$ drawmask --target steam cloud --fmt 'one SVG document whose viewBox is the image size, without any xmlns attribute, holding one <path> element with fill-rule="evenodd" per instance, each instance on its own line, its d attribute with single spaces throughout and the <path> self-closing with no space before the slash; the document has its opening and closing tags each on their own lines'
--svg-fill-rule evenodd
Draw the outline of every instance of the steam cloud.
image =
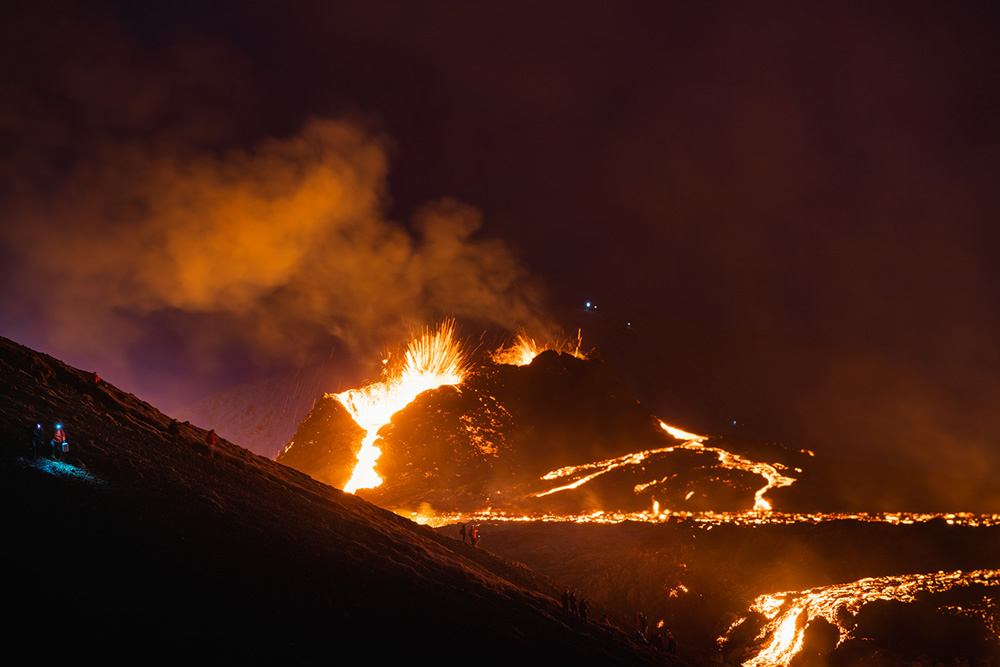
<svg viewBox="0 0 1000 667">
<path fill-rule="evenodd" d="M 294 138 L 266 140 L 251 150 L 237 150 L 220 155 L 142 150 L 130 144 L 104 148 L 98 156 L 79 163 L 63 187 L 20 208 L 17 223 L 7 228 L 5 241 L 22 250 L 20 275 L 44 278 L 23 281 L 29 300 L 45 314 L 47 342 L 58 349 L 89 344 L 98 358 L 135 346 L 148 333 L 149 319 L 167 313 L 188 315 L 183 346 L 210 362 L 235 339 L 262 356 L 294 358 L 311 334 L 331 333 L 360 353 L 405 339 L 409 327 L 424 325 L 445 314 L 511 329 L 536 322 L 540 298 L 511 249 L 501 240 L 478 238 L 483 221 L 477 209 L 449 198 L 426 204 L 416 212 L 411 229 L 385 218 L 387 156 L 381 141 L 346 121 L 312 119 Z M 114 363 L 124 372 L 128 364 L 121 358 Z"/>
</svg>

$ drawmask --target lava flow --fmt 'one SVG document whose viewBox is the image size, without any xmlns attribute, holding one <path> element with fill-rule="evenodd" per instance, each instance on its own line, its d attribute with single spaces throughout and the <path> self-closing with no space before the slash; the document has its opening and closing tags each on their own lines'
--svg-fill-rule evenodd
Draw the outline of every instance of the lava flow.
<svg viewBox="0 0 1000 667">
<path fill-rule="evenodd" d="M 639 452 L 598 462 L 565 467 L 548 473 L 541 478 L 547 480 L 570 478 L 572 482 L 535 494 L 536 497 L 543 497 L 558 492 L 576 488 L 618 467 L 641 465 L 644 460 L 653 455 L 668 453 L 680 449 L 710 452 L 715 454 L 721 467 L 749 472 L 763 477 L 768 483 L 756 491 L 754 510 L 761 511 L 768 511 L 772 509 L 770 503 L 763 496 L 769 490 L 793 484 L 796 480 L 780 473 L 779 468 L 785 468 L 781 464 L 752 461 L 736 454 L 720 448 L 707 446 L 703 444 L 707 437 L 688 433 L 660 421 L 660 426 L 675 438 L 684 440 L 683 444 Z M 668 477 L 635 486 L 636 493 L 667 482 Z"/>
<path fill-rule="evenodd" d="M 365 499 L 426 524 L 437 526 L 470 521 L 487 526 L 513 522 L 583 524 L 660 523 L 664 529 L 623 525 L 622 533 L 682 540 L 676 552 L 668 545 L 634 556 L 640 566 L 658 569 L 678 579 L 670 564 L 698 548 L 708 554 L 737 552 L 743 535 L 752 533 L 751 545 L 775 534 L 791 544 L 819 533 L 804 524 L 852 522 L 835 526 L 835 533 L 887 535 L 894 530 L 861 524 L 930 524 L 901 534 L 935 536 L 950 526 L 988 529 L 1000 525 L 1000 515 L 971 513 L 856 512 L 796 513 L 796 499 L 808 495 L 816 473 L 811 468 L 812 452 L 728 436 L 701 436 L 668 425 L 643 408 L 601 355 L 580 355 L 580 335 L 574 343 L 540 344 L 523 333 L 481 365 L 470 365 L 450 321 L 417 336 L 386 368 L 381 382 L 320 399 L 283 454 L 284 462 L 352 493 L 360 488 Z M 815 643 L 805 627 L 819 615 L 841 628 L 839 636 L 855 644 L 850 617 L 874 600 L 919 601 L 918 591 L 934 593 L 962 586 L 999 586 L 1000 570 L 968 571 L 974 567 L 995 567 L 995 563 L 944 561 L 938 574 L 904 574 L 924 570 L 924 564 L 894 570 L 905 573 L 785 593 L 772 592 L 893 571 L 856 568 L 836 578 L 772 580 L 762 575 L 753 588 L 740 589 L 741 606 L 757 596 L 741 632 L 729 631 L 727 652 L 745 657 L 751 665 L 783 665 Z M 808 487 L 799 494 L 772 491 L 794 484 Z M 757 531 L 753 527 L 791 525 L 790 529 Z M 711 630 L 701 640 L 711 647 L 718 630 Z M 581 530 L 568 525 L 552 530 Z M 812 632 L 824 631 L 821 621 Z"/>
<path fill-rule="evenodd" d="M 425 391 L 447 385 L 455 385 L 461 383 L 467 370 L 467 359 L 462 345 L 455 337 L 455 322 L 447 319 L 434 330 L 426 329 L 409 343 L 402 362 L 397 367 L 387 366 L 382 380 L 364 387 L 336 394 L 335 398 L 348 410 L 358 425 L 366 431 L 353 473 L 343 490 L 352 493 L 361 488 L 377 488 L 383 481 L 375 471 L 375 464 L 381 454 L 380 448 L 375 445 L 379 430 L 390 421 L 392 416 L 411 403 L 416 396 Z M 526 365 L 542 352 L 548 350 L 563 352 L 582 359 L 584 355 L 580 351 L 582 337 L 579 331 L 575 344 L 561 341 L 541 344 L 523 333 L 519 334 L 511 347 L 499 349 L 491 355 L 497 364 Z"/>
<path fill-rule="evenodd" d="M 382 452 L 375 444 L 380 429 L 389 422 L 393 414 L 404 408 L 420 393 L 445 385 L 454 385 L 462 381 L 466 368 L 466 357 L 461 344 L 454 337 L 454 321 L 448 319 L 435 330 L 426 329 L 408 344 L 403 360 L 397 368 L 387 367 L 382 381 L 334 395 L 351 414 L 359 426 L 366 430 L 361 449 L 358 453 L 358 462 L 344 491 L 352 493 L 361 488 L 375 488 L 383 482 L 373 467 Z"/>
<path fill-rule="evenodd" d="M 750 611 L 761 613 L 767 620 L 757 639 L 765 645 L 753 658 L 743 663 L 744 667 L 773 667 L 787 664 L 802 648 L 807 623 L 820 616 L 839 627 L 840 637 L 838 644 L 850 636 L 851 626 L 842 619 L 853 617 L 866 603 L 876 600 L 914 601 L 918 593 L 939 593 L 956 587 L 976 584 L 988 587 L 1000 586 L 1000 570 L 981 570 L 966 572 L 958 571 L 924 574 L 909 574 L 866 578 L 848 583 L 819 587 L 799 592 L 785 592 L 760 596 L 751 604 Z"/>
<path fill-rule="evenodd" d="M 938 520 L 950 525 L 975 528 L 1000 526 L 1000 514 L 952 513 L 913 513 L 909 512 L 867 513 L 828 512 L 798 513 L 752 510 L 733 512 L 703 511 L 689 511 L 661 509 L 655 501 L 652 509 L 639 512 L 607 511 L 601 510 L 580 514 L 537 513 L 529 515 L 515 514 L 494 510 L 460 513 L 416 511 L 405 514 L 416 522 L 436 527 L 467 521 L 481 522 L 531 522 L 617 524 L 626 522 L 645 523 L 661 523 L 684 521 L 694 526 L 708 530 L 720 525 L 747 526 L 815 524 L 837 521 L 852 521 L 866 523 L 881 523 L 893 525 L 915 525 Z"/>
</svg>

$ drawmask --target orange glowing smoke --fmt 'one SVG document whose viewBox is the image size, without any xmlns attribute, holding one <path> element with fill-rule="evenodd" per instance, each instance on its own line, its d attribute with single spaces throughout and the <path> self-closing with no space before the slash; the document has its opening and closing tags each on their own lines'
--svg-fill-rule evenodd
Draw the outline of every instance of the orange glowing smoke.
<svg viewBox="0 0 1000 667">
<path fill-rule="evenodd" d="M 422 392 L 442 386 L 461 383 L 467 367 L 466 355 L 461 343 L 454 338 L 454 320 L 446 320 L 434 330 L 424 329 L 421 335 L 410 341 L 400 364 L 385 367 L 383 380 L 360 389 L 346 391 L 335 396 L 366 432 L 353 474 L 344 490 L 351 493 L 361 488 L 375 488 L 383 482 L 373 468 L 382 451 L 374 445 L 380 429 L 389 422 L 392 416 L 411 402 Z"/>
<path fill-rule="evenodd" d="M 576 341 L 566 341 L 556 340 L 540 344 L 523 332 L 518 334 L 512 346 L 496 350 L 490 355 L 494 362 L 499 364 L 521 366 L 530 364 L 537 355 L 548 350 L 552 350 L 562 353 L 566 353 L 583 360 L 585 356 L 580 350 L 582 343 L 582 332 L 578 330 Z"/>
</svg>

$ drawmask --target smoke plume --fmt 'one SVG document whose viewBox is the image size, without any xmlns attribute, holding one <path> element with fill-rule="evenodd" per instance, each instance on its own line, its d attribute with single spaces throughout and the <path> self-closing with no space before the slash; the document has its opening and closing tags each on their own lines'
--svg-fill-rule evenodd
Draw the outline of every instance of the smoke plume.
<svg viewBox="0 0 1000 667">
<path fill-rule="evenodd" d="M 172 330 L 182 354 L 205 367 L 220 362 L 234 344 L 263 359 L 295 359 L 318 336 L 331 334 L 359 354 L 402 340 L 410 329 L 446 315 L 511 329 L 535 322 L 540 297 L 513 251 L 501 240 L 479 237 L 484 220 L 475 208 L 448 198 L 426 204 L 415 213 L 411 227 L 387 219 L 387 158 L 383 140 L 346 121 L 314 118 L 293 137 L 263 140 L 251 149 L 220 153 L 144 149 L 129 143 L 105 146 L 94 156 L 79 162 L 58 189 L 22 201 L 3 239 L 18 252 L 21 293 L 28 308 L 42 311 L 45 345 L 56 350 L 87 350 L 96 363 L 124 372 L 145 340 L 157 339 L 151 328 Z"/>
</svg>

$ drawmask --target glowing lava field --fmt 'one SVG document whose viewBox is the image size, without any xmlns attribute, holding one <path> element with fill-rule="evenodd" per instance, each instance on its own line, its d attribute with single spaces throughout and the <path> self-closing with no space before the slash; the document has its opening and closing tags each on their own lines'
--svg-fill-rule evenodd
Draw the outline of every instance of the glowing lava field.
<svg viewBox="0 0 1000 667">
<path fill-rule="evenodd" d="M 607 620 L 628 631 L 640 630 L 632 617 L 638 612 L 653 618 L 661 629 L 645 629 L 645 637 L 669 630 L 690 659 L 750 665 L 827 664 L 922 664 L 920 660 L 1000 660 L 1000 515 L 995 514 L 996 489 L 985 485 L 974 494 L 981 502 L 970 512 L 933 496 L 919 479 L 894 479 L 874 471 L 827 463 L 811 451 L 732 437 L 691 434 L 663 422 L 643 408 L 600 354 L 580 355 L 579 345 L 548 350 L 527 338 L 472 365 L 459 353 L 450 323 L 411 342 L 406 365 L 370 388 L 320 398 L 278 460 L 340 487 L 363 467 L 368 481 L 351 484 L 359 496 L 456 537 L 458 522 L 479 525 L 487 549 L 520 561 L 595 600 L 611 613 Z M 377 438 L 354 417 L 356 399 L 402 383 L 407 374 L 430 380 L 422 394 L 414 392 L 378 422 Z M 924 629 L 916 639 L 908 628 L 918 621 Z M 425 356 L 436 349 L 444 361 Z M 364 453 L 377 447 L 376 460 Z"/>
<path fill-rule="evenodd" d="M 0 467 L 9 514 L 4 530 L 12 553 L 10 600 L 22 612 L 10 628 L 30 642 L 49 637 L 53 614 L 62 620 L 50 653 L 64 657 L 83 652 L 123 657 L 154 648 L 160 654 L 314 661 L 332 646 L 371 646 L 393 636 L 379 655 L 399 660 L 451 651 L 509 660 L 529 656 L 559 663 L 789 665 L 992 664 L 999 654 L 1000 527 L 997 514 L 943 506 L 936 512 L 864 506 L 865 476 L 845 477 L 843 467 L 829 467 L 854 493 L 832 496 L 820 455 L 780 445 L 689 433 L 666 424 L 640 406 L 608 363 L 575 348 L 541 351 L 521 365 L 452 355 L 458 342 L 445 327 L 405 353 L 376 389 L 390 390 L 401 383 L 391 373 L 413 374 L 421 383 L 370 440 L 352 415 L 371 388 L 320 398 L 277 464 L 224 440 L 212 445 L 207 429 L 181 422 L 90 374 L 3 339 L 0 429 L 6 445 Z M 65 425 L 71 449 L 61 460 L 30 455 L 33 424 L 54 419 Z M 369 468 L 382 482 L 351 494 L 337 490 L 351 481 L 366 446 L 379 449 Z M 558 599 L 567 588 L 591 603 L 586 623 L 563 609 Z M 460 538 L 457 523 L 476 524 L 481 540 L 475 549 Z M 653 648 L 652 638 L 670 632 L 676 651 Z"/>
</svg>

